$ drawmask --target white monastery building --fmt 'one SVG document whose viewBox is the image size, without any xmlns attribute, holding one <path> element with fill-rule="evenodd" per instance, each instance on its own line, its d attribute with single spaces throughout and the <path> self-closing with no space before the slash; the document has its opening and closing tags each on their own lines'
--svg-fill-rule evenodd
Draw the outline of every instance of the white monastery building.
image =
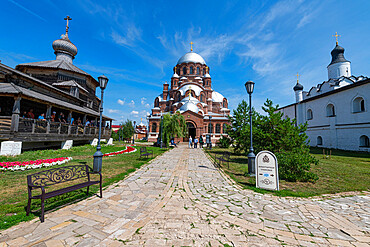
<svg viewBox="0 0 370 247">
<path fill-rule="evenodd" d="M 328 80 L 311 88 L 309 91 L 304 91 L 302 86 L 298 80 L 293 89 L 296 97 L 296 102 L 287 106 L 280 108 L 279 111 L 284 113 L 284 117 L 295 118 L 298 125 L 307 122 L 308 126 L 306 133 L 308 136 L 310 145 L 326 148 L 359 151 L 370 151 L 370 145 L 369 141 L 370 133 L 370 79 L 363 76 L 356 77 L 351 74 L 351 66 L 350 61 L 346 60 L 344 56 L 344 48 L 338 45 L 338 40 L 335 47 L 331 52 L 332 59 L 331 62 L 327 67 L 328 73 Z"/>
</svg>

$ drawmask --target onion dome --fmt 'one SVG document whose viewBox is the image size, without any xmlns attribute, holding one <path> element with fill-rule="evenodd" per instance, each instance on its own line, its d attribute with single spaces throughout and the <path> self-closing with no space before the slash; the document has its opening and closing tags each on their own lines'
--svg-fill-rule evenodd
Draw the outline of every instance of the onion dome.
<svg viewBox="0 0 370 247">
<path fill-rule="evenodd" d="M 335 48 L 331 51 L 332 60 L 329 66 L 332 64 L 342 62 L 349 62 L 349 61 L 345 59 L 344 54 L 345 49 L 337 44 Z"/>
<path fill-rule="evenodd" d="M 177 64 L 188 63 L 195 63 L 206 64 L 205 60 L 198 54 L 194 52 L 188 52 L 178 60 Z"/>
<path fill-rule="evenodd" d="M 211 76 L 207 73 L 202 77 L 207 78 L 211 78 Z"/>
<path fill-rule="evenodd" d="M 294 87 L 293 89 L 294 91 L 298 91 L 303 90 L 303 85 L 301 85 L 298 81 L 297 83 Z"/>
<path fill-rule="evenodd" d="M 179 78 L 179 75 L 175 72 L 172 77 L 173 78 Z"/>
<path fill-rule="evenodd" d="M 69 40 L 68 36 L 63 34 L 60 39 L 56 40 L 52 43 L 52 46 L 55 52 L 57 61 L 59 59 L 61 59 L 66 60 L 72 63 L 72 61 L 77 54 L 78 51 L 76 46 Z"/>
</svg>

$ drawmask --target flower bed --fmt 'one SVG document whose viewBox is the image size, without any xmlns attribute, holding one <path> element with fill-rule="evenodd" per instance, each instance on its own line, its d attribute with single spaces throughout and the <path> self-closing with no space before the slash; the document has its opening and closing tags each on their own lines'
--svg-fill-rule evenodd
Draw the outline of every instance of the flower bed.
<svg viewBox="0 0 370 247">
<path fill-rule="evenodd" d="M 66 163 L 73 159 L 71 158 L 73 157 L 59 157 L 61 158 L 43 159 L 35 160 L 31 161 L 19 162 L 20 161 L 10 162 L 0 162 L 0 170 L 9 170 L 13 171 L 30 169 L 34 169 L 43 167 L 47 167 Z"/>
<path fill-rule="evenodd" d="M 134 147 L 130 146 L 127 146 L 125 150 L 118 151 L 114 152 L 108 153 L 103 154 L 104 157 L 116 156 L 117 155 L 125 153 L 131 153 L 137 151 Z"/>
</svg>

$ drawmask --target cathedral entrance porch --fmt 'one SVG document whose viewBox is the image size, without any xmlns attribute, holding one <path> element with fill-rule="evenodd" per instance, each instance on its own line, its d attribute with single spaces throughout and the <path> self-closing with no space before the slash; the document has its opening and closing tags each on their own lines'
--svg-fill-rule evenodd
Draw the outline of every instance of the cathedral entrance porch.
<svg viewBox="0 0 370 247">
<path fill-rule="evenodd" d="M 193 138 L 191 139 L 194 139 L 196 135 L 196 126 L 191 122 L 187 122 L 188 133 L 188 137 L 184 138 L 184 141 L 188 141 L 190 136 Z"/>
</svg>

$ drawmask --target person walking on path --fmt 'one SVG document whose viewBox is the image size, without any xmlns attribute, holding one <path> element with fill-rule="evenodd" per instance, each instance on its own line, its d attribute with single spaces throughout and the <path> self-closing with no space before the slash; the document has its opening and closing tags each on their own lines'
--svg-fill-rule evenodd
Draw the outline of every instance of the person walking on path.
<svg viewBox="0 0 370 247">
<path fill-rule="evenodd" d="M 202 135 L 201 135 L 199 139 L 200 148 L 203 148 L 204 141 Z"/>
<path fill-rule="evenodd" d="M 194 139 L 194 148 L 197 148 L 198 140 L 196 136 Z"/>
<path fill-rule="evenodd" d="M 192 148 L 193 143 L 192 142 L 192 137 L 190 135 L 189 140 L 189 148 Z"/>
</svg>

